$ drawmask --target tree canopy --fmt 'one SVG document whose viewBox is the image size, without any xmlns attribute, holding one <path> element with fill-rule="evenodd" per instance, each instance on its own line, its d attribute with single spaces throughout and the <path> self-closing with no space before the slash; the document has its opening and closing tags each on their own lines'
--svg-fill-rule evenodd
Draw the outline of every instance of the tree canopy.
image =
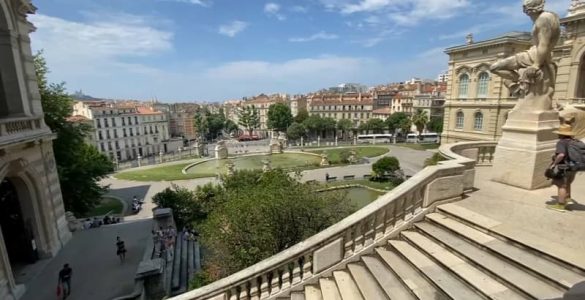
<svg viewBox="0 0 585 300">
<path fill-rule="evenodd" d="M 239 124 L 243 127 L 248 131 L 248 135 L 252 135 L 254 129 L 260 128 L 260 117 L 258 111 L 255 106 L 246 106 L 239 110 Z"/>
<path fill-rule="evenodd" d="M 410 118 L 406 113 L 402 112 L 398 112 L 393 114 L 388 117 L 385 122 L 387 127 L 390 132 L 395 132 L 395 130 L 399 129 L 405 134 L 409 132 L 410 130 L 411 123 Z"/>
<path fill-rule="evenodd" d="M 366 132 L 367 135 L 371 130 L 374 133 L 382 133 L 384 130 L 386 126 L 383 120 L 375 118 L 374 118 L 367 120 L 367 122 L 360 125 L 359 129 Z"/>
<path fill-rule="evenodd" d="M 268 117 L 267 124 L 268 128 L 278 131 L 284 132 L 293 122 L 293 117 L 291 113 L 290 107 L 283 103 L 275 103 L 270 106 L 268 110 L 267 117 Z"/>
<path fill-rule="evenodd" d="M 419 110 L 413 115 L 412 122 L 417 128 L 417 129 L 419 136 L 422 134 L 429 121 L 429 118 L 426 110 Z"/>
<path fill-rule="evenodd" d="M 66 93 L 64 83 L 54 84 L 48 82 L 47 77 L 49 70 L 41 52 L 34 56 L 34 64 L 46 123 L 53 132 L 57 133 L 57 139 L 53 141 L 53 148 L 64 202 L 66 210 L 71 211 L 78 216 L 83 215 L 99 203 L 107 188 L 100 186 L 98 181 L 114 170 L 114 165 L 108 157 L 102 154 L 93 146 L 85 143 L 85 137 L 91 133 L 91 126 L 87 124 L 70 122 L 66 119 L 73 113 L 73 99 Z"/>
<path fill-rule="evenodd" d="M 337 121 L 337 130 L 340 130 L 342 133 L 342 137 L 345 138 L 347 137 L 347 132 L 351 130 L 353 127 L 353 123 L 351 120 L 347 119 L 342 119 Z"/>
<path fill-rule="evenodd" d="M 443 122 L 444 122 L 443 118 L 437 117 L 431 117 L 431 118 L 428 124 L 427 125 L 428 130 L 430 130 L 431 132 L 440 133 L 438 134 L 442 133 L 443 129 Z"/>
<path fill-rule="evenodd" d="M 287 130 L 287 133 L 288 139 L 293 140 L 297 140 L 306 135 L 306 130 L 303 124 L 301 124 L 294 122 L 296 123 L 291 124 Z"/>
<path fill-rule="evenodd" d="M 294 121 L 298 123 L 303 123 L 309 116 L 309 114 L 306 108 L 304 107 L 302 107 L 298 109 L 298 113 L 297 114 L 294 118 Z"/>
</svg>

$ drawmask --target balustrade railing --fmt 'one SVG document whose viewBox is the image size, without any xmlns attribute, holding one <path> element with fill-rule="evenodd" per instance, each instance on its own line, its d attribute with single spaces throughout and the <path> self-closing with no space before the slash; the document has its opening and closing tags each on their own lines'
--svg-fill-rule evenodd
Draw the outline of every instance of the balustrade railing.
<svg viewBox="0 0 585 300">
<path fill-rule="evenodd" d="M 0 139 L 7 137 L 28 132 L 34 131 L 41 128 L 42 121 L 42 117 L 31 117 L 27 118 L 18 118 L 0 119 Z"/>
<path fill-rule="evenodd" d="M 494 141 L 448 145 L 441 147 L 441 153 L 448 159 L 435 166 L 427 167 L 396 188 L 372 203 L 323 231 L 288 249 L 248 268 L 201 288 L 172 298 L 174 300 L 212 299 L 243 300 L 275 299 L 282 296 L 287 296 L 290 292 L 316 280 L 323 273 L 371 251 L 377 246 L 385 244 L 391 238 L 434 209 L 437 202 L 458 199 L 473 185 L 474 167 L 478 164 L 489 164 L 493 158 Z M 472 150 L 479 154 L 471 158 L 463 154 Z"/>
</svg>

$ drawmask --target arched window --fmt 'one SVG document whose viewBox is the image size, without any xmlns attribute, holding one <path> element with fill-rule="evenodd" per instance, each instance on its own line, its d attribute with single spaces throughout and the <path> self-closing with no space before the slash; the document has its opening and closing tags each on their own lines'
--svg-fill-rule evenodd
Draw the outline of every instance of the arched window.
<svg viewBox="0 0 585 300">
<path fill-rule="evenodd" d="M 488 94 L 488 87 L 490 78 L 488 73 L 486 72 L 481 72 L 478 78 L 477 97 L 480 98 L 486 98 Z"/>
<path fill-rule="evenodd" d="M 482 131 L 483 127 L 483 114 L 480 112 L 476 112 L 474 116 L 474 130 L 477 131 Z"/>
<path fill-rule="evenodd" d="M 459 78 L 459 98 L 467 98 L 468 96 L 469 79 L 469 75 L 465 74 L 462 74 Z"/>
<path fill-rule="evenodd" d="M 464 113 L 462 111 L 458 111 L 456 115 L 456 123 L 455 127 L 458 129 L 462 129 L 464 125 Z"/>
</svg>

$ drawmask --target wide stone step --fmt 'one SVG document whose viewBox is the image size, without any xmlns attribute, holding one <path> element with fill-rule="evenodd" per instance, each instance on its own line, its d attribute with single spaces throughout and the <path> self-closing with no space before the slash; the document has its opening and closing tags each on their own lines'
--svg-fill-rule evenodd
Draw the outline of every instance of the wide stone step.
<svg viewBox="0 0 585 300">
<path fill-rule="evenodd" d="M 301 292 L 294 292 L 292 293 L 291 294 L 290 299 L 293 300 L 306 300 L 305 294 Z"/>
<path fill-rule="evenodd" d="M 385 292 L 387 296 L 392 299 L 416 300 L 415 296 L 410 292 L 390 269 L 382 262 L 380 258 L 368 256 L 363 256 L 362 260 L 369 271 L 373 275 L 375 279 Z"/>
<path fill-rule="evenodd" d="M 304 297 L 305 295 L 304 299 L 299 299 L 299 300 L 303 300 L 305 299 L 308 300 L 323 300 L 321 291 L 319 287 L 314 285 L 306 285 L 304 289 L 305 292 Z"/>
<path fill-rule="evenodd" d="M 394 249 L 412 265 L 416 267 L 418 271 L 435 284 L 440 289 L 452 299 L 457 300 L 483 300 L 484 298 L 474 290 L 458 279 L 456 275 L 447 270 L 429 258 L 407 242 L 406 241 L 390 240 L 389 243 Z"/>
<path fill-rule="evenodd" d="M 341 296 L 342 300 L 362 300 L 364 299 L 361 294 L 356 284 L 353 280 L 350 274 L 346 271 L 334 271 L 333 274 Z"/>
<path fill-rule="evenodd" d="M 432 284 L 407 262 L 395 252 L 384 249 L 380 247 L 376 249 L 376 252 L 389 269 L 391 269 L 396 275 L 399 280 L 415 295 L 417 299 L 424 300 L 446 300 L 450 298 Z"/>
<path fill-rule="evenodd" d="M 321 289 L 323 300 L 342 300 L 336 283 L 334 279 L 328 278 L 322 278 L 319 280 L 319 284 Z"/>
<path fill-rule="evenodd" d="M 518 227 L 504 226 L 499 222 L 460 206 L 451 203 L 438 206 L 439 211 L 464 222 L 479 229 L 497 237 L 529 248 L 540 253 L 552 261 L 557 262 L 563 266 L 574 268 L 585 275 L 585 255 L 538 236 L 525 231 Z"/>
<path fill-rule="evenodd" d="M 386 294 L 378 284 L 376 279 L 374 277 L 368 270 L 366 267 L 360 264 L 352 263 L 347 266 L 353 278 L 361 292 L 365 300 L 389 300 Z"/>
<path fill-rule="evenodd" d="M 427 220 L 441 228 L 448 230 L 453 234 L 463 238 L 467 241 L 472 243 L 476 246 L 489 251 L 499 257 L 503 258 L 520 266 L 525 270 L 539 276 L 544 279 L 555 284 L 562 289 L 568 289 L 577 283 L 585 280 L 585 277 L 580 274 L 542 257 L 538 252 L 529 251 L 530 248 L 522 248 L 512 245 L 453 219 L 441 214 L 428 214 Z"/>
<path fill-rule="evenodd" d="M 455 255 L 447 249 L 441 246 L 425 236 L 417 232 L 407 231 L 401 235 L 413 245 L 420 249 L 429 256 L 446 268 L 452 273 L 457 275 L 462 280 L 466 282 L 489 299 L 500 300 L 522 300 L 527 298 L 499 282 L 490 275 L 483 272 L 474 266 Z"/>
</svg>

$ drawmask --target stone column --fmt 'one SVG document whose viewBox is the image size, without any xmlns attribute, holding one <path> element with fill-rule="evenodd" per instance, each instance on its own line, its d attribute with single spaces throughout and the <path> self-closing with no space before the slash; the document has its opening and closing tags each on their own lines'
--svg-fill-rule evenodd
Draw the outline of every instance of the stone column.
<svg viewBox="0 0 585 300">
<path fill-rule="evenodd" d="M 317 141 L 317 146 L 320 147 L 320 136 L 318 136 Z"/>
<path fill-rule="evenodd" d="M 301 145 L 300 145 L 302 149 L 304 146 L 304 139 L 301 135 Z"/>
<path fill-rule="evenodd" d="M 141 167 L 141 159 L 142 159 L 141 155 L 138 155 L 137 157 L 138 167 Z"/>
<path fill-rule="evenodd" d="M 509 117 L 503 128 L 503 134 L 496 148 L 493 169 L 493 180 L 502 183 L 530 190 L 548 187 L 552 183 L 543 176 L 545 171 L 551 163 L 551 159 L 555 152 L 557 137 L 552 131 L 559 127 L 558 111 L 545 111 L 539 112 L 523 111 L 515 109 L 509 113 Z"/>
</svg>

